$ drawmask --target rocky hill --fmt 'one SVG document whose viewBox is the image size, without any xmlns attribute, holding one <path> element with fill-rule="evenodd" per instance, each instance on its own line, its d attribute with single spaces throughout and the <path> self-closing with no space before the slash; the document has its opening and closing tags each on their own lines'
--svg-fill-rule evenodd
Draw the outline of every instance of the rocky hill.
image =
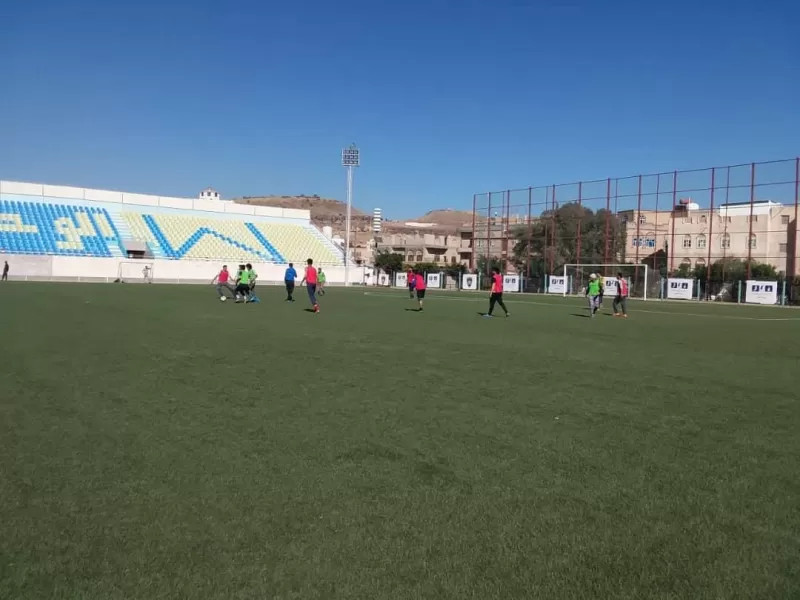
<svg viewBox="0 0 800 600">
<path fill-rule="evenodd" d="M 338 234 L 345 221 L 346 215 L 346 204 L 341 201 L 315 195 L 309 196 L 301 195 L 299 196 L 251 196 L 234 199 L 236 203 L 285 208 L 305 209 L 310 211 L 312 221 L 318 226 L 331 225 Z M 413 222 L 431 224 L 431 230 L 445 233 L 454 232 L 460 226 L 471 223 L 472 219 L 472 212 L 447 209 L 431 211 L 419 218 L 400 220 L 388 220 L 383 222 L 384 230 L 388 232 L 398 232 L 411 229 L 406 223 Z M 371 216 L 353 207 L 351 213 L 354 231 L 371 231 Z"/>
<path fill-rule="evenodd" d="M 425 223 L 434 223 L 442 227 L 449 228 L 457 228 L 472 223 L 472 212 L 450 209 L 441 209 L 430 211 L 420 218 L 409 220 L 411 221 Z"/>
</svg>

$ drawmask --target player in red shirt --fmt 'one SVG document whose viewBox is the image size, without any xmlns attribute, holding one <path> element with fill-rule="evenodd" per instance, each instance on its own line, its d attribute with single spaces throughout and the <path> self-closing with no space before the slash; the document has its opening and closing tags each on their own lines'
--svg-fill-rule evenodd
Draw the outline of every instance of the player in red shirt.
<svg viewBox="0 0 800 600">
<path fill-rule="evenodd" d="M 319 307 L 316 296 L 316 290 L 318 278 L 316 267 L 313 267 L 313 259 L 309 258 L 307 261 L 307 266 L 305 270 L 304 278 L 301 282 L 301 286 L 305 283 L 307 286 L 307 290 L 309 298 L 315 313 L 319 313 Z"/>
<path fill-rule="evenodd" d="M 235 294 L 234 289 L 230 282 L 230 274 L 227 268 L 227 265 L 223 265 L 222 269 L 214 278 L 211 283 L 216 286 L 217 295 L 222 299 L 226 295 L 225 290 L 229 293 L 232 299 L 235 299 Z"/>
<path fill-rule="evenodd" d="M 623 276 L 621 272 L 618 272 L 617 277 L 617 290 L 615 298 L 612 305 L 613 313 L 615 317 L 621 316 L 625 318 L 628 318 L 627 309 L 627 300 L 629 293 L 629 285 L 627 280 Z"/>
<path fill-rule="evenodd" d="M 418 307 L 419 312 L 423 312 L 423 302 L 425 297 L 426 291 L 426 284 L 424 275 L 419 271 L 414 274 L 414 276 L 416 295 L 418 301 L 419 309 Z"/>
<path fill-rule="evenodd" d="M 499 304 L 504 311 L 506 317 L 511 316 L 503 301 L 503 278 L 498 267 L 494 267 L 493 269 L 490 302 L 488 313 L 483 316 L 487 317 L 491 317 L 496 304 Z"/>
<path fill-rule="evenodd" d="M 407 284 L 409 292 L 409 296 L 412 301 L 414 297 L 414 293 L 416 282 L 416 275 L 414 271 L 409 267 L 407 274 Z"/>
</svg>

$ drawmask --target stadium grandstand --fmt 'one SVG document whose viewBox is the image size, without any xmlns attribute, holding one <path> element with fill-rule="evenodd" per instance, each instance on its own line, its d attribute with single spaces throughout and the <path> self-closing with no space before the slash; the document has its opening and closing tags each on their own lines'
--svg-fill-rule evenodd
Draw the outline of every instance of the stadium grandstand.
<svg viewBox="0 0 800 600">
<path fill-rule="evenodd" d="M 343 250 L 313 224 L 308 210 L 240 204 L 222 200 L 214 190 L 204 190 L 196 199 L 176 198 L 41 184 L 0 181 L 0 252 L 15 265 L 13 274 L 27 279 L 142 280 L 142 268 L 148 265 L 153 281 L 207 282 L 222 264 L 254 263 L 265 281 L 281 281 L 285 265 L 290 262 L 303 263 L 308 257 L 327 268 L 328 280 L 335 283 L 344 280 L 345 262 Z M 351 281 L 361 281 L 360 269 L 348 260 Z"/>
</svg>

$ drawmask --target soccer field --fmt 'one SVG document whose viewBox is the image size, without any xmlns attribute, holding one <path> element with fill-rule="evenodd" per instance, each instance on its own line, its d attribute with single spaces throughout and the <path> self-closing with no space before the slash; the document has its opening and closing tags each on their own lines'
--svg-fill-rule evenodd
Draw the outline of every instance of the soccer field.
<svg viewBox="0 0 800 600">
<path fill-rule="evenodd" d="M 288 305 L 280 288 L 262 288 L 260 305 L 220 303 L 211 287 L 9 283 L 0 288 L 0 598 L 127 599 L 170 598 L 227 599 L 557 599 L 800 598 L 800 394 L 797 383 L 800 310 L 722 305 L 631 302 L 629 319 L 587 318 L 584 302 L 551 296 L 508 297 L 512 318 L 481 319 L 487 296 L 430 291 L 422 314 L 401 290 L 330 289 L 318 315 L 308 312 L 304 293 Z"/>
</svg>

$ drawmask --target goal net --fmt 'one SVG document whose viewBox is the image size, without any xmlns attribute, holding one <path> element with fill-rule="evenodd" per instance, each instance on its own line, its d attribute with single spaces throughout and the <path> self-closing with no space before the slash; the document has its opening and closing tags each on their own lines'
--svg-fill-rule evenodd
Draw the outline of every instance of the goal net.
<svg viewBox="0 0 800 600">
<path fill-rule="evenodd" d="M 118 272 L 118 282 L 129 283 L 152 283 L 154 275 L 154 263 L 145 261 L 123 261 L 119 263 Z"/>
<path fill-rule="evenodd" d="M 619 272 L 629 283 L 630 297 L 645 299 L 658 297 L 658 281 L 654 274 L 653 270 L 646 265 L 623 264 L 569 264 L 564 266 L 563 271 L 558 282 L 563 285 L 563 292 L 554 291 L 554 293 L 581 295 L 583 294 L 592 273 L 601 277 L 605 294 L 612 297 L 616 292 L 616 277 Z"/>
</svg>

